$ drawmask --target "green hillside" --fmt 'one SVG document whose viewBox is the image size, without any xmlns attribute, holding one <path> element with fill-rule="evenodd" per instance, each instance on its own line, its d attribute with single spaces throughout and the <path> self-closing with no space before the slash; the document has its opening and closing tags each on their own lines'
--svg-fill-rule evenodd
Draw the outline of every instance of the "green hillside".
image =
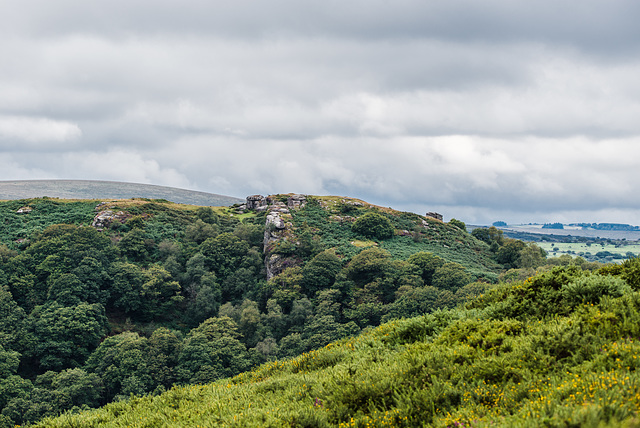
<svg viewBox="0 0 640 428">
<path fill-rule="evenodd" d="M 570 272 L 589 272 L 601 266 L 578 258 L 546 259 L 538 246 L 504 238 L 495 227 L 467 233 L 464 223 L 454 219 L 447 223 L 418 215 L 375 206 L 352 198 L 287 195 L 247 197 L 247 203 L 222 208 L 175 204 L 162 199 L 72 200 L 41 198 L 0 202 L 0 427 L 31 423 L 65 412 L 99 407 L 116 401 L 121 407 L 132 394 L 150 400 L 177 386 L 204 385 L 241 375 L 234 383 L 283 367 L 294 386 L 300 380 L 292 365 L 299 360 L 312 369 L 314 356 L 323 359 L 322 368 L 331 371 L 350 361 L 347 373 L 383 369 L 388 361 L 400 359 L 389 367 L 404 367 L 402 349 L 421 342 L 378 341 L 378 326 L 400 319 L 437 313 L 437 319 L 469 318 L 488 311 L 488 306 L 467 311 L 445 312 L 495 288 L 501 290 L 556 265 Z M 401 381 L 384 372 L 367 374 L 401 384 L 387 384 L 383 407 L 372 407 L 367 399 L 359 399 L 325 420 L 329 423 L 349 422 L 344 416 L 389 407 L 390 399 L 415 373 Z M 315 401 L 338 402 L 341 382 L 337 376 L 333 393 L 310 390 L 316 404 L 327 412 L 331 407 Z M 344 344 L 328 346 L 340 354 L 334 361 L 317 350 L 342 339 Z M 372 342 L 362 346 L 368 353 L 345 351 L 345 346 Z M 238 394 L 249 397 L 254 385 L 250 381 Z M 273 390 L 289 394 L 288 381 Z M 510 314 L 521 323 L 530 323 L 525 316 Z M 517 298 L 505 310 L 520 308 Z M 302 420 L 291 425 L 315 426 Z M 542 305 L 554 309 L 555 300 Z"/>
<path fill-rule="evenodd" d="M 176 388 L 159 396 L 147 396 L 109 405 L 100 410 L 45 420 L 38 427 L 154 427 L 167 426 L 184 427 L 239 426 L 258 427 L 389 426 L 412 427 L 426 426 L 447 427 L 575 427 L 638 426 L 640 402 L 640 306 L 639 282 L 640 262 L 636 259 L 619 268 L 605 268 L 593 274 L 575 267 L 561 267 L 518 283 L 499 285 L 485 295 L 456 310 L 439 311 L 421 317 L 390 322 L 357 337 L 343 340 L 292 359 L 267 363 L 250 372 L 210 384 Z"/>
</svg>

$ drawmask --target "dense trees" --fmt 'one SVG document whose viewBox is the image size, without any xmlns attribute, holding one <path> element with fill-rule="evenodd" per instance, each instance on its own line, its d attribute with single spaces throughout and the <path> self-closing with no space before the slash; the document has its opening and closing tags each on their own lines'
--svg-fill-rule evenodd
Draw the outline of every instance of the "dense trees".
<svg viewBox="0 0 640 428">
<path fill-rule="evenodd" d="M 466 285 L 487 274 L 478 260 L 472 269 L 458 253 L 473 254 L 481 252 L 513 268 L 536 268 L 545 257 L 535 246 L 506 240 L 495 230 L 476 236 L 496 249 L 492 252 L 464 231 L 464 226 L 451 220 L 453 227 L 438 222 L 425 228 L 420 217 L 336 206 L 335 213 L 356 215 L 333 220 L 321 203 L 311 201 L 306 209 L 295 211 L 287 239 L 290 245 L 283 271 L 266 282 L 263 255 L 264 214 L 239 221 L 236 216 L 216 213 L 212 208 L 174 209 L 153 202 L 129 207 L 123 224 L 117 221 L 100 232 L 91 227 L 63 224 L 40 228 L 15 247 L 0 246 L 0 407 L 5 423 L 24 423 L 74 407 L 95 406 L 126 396 L 159 393 L 175 384 L 202 383 L 236 374 L 262 362 L 294 356 L 393 319 L 418 315 L 453 306 L 484 291 L 484 284 Z M 586 284 L 573 297 L 600 289 L 598 285 Z M 415 233 L 426 239 L 413 240 Z M 363 242 L 360 237 L 376 240 Z"/>
</svg>

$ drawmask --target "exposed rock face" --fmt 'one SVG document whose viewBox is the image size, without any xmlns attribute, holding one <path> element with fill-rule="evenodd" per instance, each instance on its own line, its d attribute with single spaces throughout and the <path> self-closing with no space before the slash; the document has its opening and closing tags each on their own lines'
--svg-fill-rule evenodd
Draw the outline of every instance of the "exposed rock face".
<svg viewBox="0 0 640 428">
<path fill-rule="evenodd" d="M 427 212 L 425 216 L 428 217 L 441 221 L 443 221 L 443 217 L 442 214 L 434 212 Z"/>
<path fill-rule="evenodd" d="M 28 206 L 26 206 L 17 210 L 17 214 L 28 214 L 32 212 L 33 210 L 34 209 Z"/>
<path fill-rule="evenodd" d="M 271 251 L 275 244 L 282 236 L 286 227 L 285 221 L 280 216 L 279 208 L 275 208 L 267 215 L 263 243 L 263 248 L 265 256 L 265 265 L 267 277 L 267 280 L 280 273 L 283 269 L 281 265 L 283 257 L 278 254 L 271 254 Z"/>
<path fill-rule="evenodd" d="M 266 209 L 267 203 L 266 199 L 264 196 L 260 195 L 251 195 L 253 196 L 248 196 L 246 199 L 246 209 L 251 210 L 257 210 L 258 208 L 265 207 Z"/>
<path fill-rule="evenodd" d="M 299 263 L 296 259 L 273 252 L 276 245 L 279 240 L 286 239 L 288 230 L 287 229 L 292 224 L 286 222 L 291 214 L 290 210 L 302 208 L 306 202 L 306 195 L 295 194 L 288 197 L 287 202 L 283 202 L 282 197 L 276 195 L 272 195 L 265 197 L 261 195 L 254 195 L 246 197 L 246 210 L 253 210 L 258 212 L 267 211 L 263 244 L 263 249 L 265 257 L 265 266 L 268 280 L 282 272 L 286 268 Z"/>
<path fill-rule="evenodd" d="M 100 211 L 93 219 L 92 226 L 100 230 L 104 229 L 109 227 L 116 221 L 123 223 L 131 216 L 121 211 L 115 213 L 110 210 Z"/>
<path fill-rule="evenodd" d="M 287 201 L 287 206 L 291 208 L 303 208 L 306 203 L 306 196 L 304 195 L 299 194 L 295 194 L 291 196 L 290 196 Z"/>
</svg>

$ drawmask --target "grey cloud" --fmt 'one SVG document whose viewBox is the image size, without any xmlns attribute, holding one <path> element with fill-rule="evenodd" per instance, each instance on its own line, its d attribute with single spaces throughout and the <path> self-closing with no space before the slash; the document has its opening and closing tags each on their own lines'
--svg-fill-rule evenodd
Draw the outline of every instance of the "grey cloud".
<svg viewBox="0 0 640 428">
<path fill-rule="evenodd" d="M 476 1 L 300 1 L 247 2 L 174 1 L 52 2 L 27 1 L 14 4 L 0 0 L 0 179 L 35 178 L 105 179 L 170 185 L 239 196 L 252 193 L 295 192 L 357 196 L 375 203 L 420 211 L 442 209 L 463 220 L 494 221 L 501 211 L 515 218 L 554 212 L 562 216 L 610 212 L 621 218 L 640 208 L 629 195 L 637 194 L 640 123 L 640 63 L 638 53 L 640 29 L 635 22 L 640 6 L 635 1 L 542 1 L 529 4 L 504 0 Z"/>
<path fill-rule="evenodd" d="M 247 0 L 228 2 L 198 0 L 189 2 L 165 1 L 113 1 L 108 3 L 67 1 L 47 2 L 32 0 L 2 7 L 5 31 L 27 29 L 33 33 L 48 37 L 55 34 L 96 33 L 127 37 L 137 34 L 196 33 L 216 34 L 227 37 L 263 37 L 267 35 L 299 35 L 313 37 L 330 34 L 348 38 L 432 38 L 456 40 L 482 40 L 500 42 L 507 38 L 573 45 L 589 50 L 596 49 L 603 52 L 637 50 L 640 31 L 636 23 L 640 5 L 632 0 L 609 0 L 513 2 L 508 0 L 494 0 L 479 2 L 471 0 L 437 1 L 403 0 L 391 2 L 383 0 L 365 0 L 345 2 L 280 0 L 258 3 Z"/>
</svg>

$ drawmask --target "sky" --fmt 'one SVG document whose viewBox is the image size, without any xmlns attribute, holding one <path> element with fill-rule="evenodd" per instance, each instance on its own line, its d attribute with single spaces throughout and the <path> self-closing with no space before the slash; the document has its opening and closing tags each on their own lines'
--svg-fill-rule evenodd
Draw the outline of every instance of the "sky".
<svg viewBox="0 0 640 428">
<path fill-rule="evenodd" d="M 0 0 L 0 180 L 47 179 L 111 180 L 163 185 L 241 197 L 253 194 L 297 193 L 356 197 L 383 206 L 420 213 L 435 211 L 471 224 L 547 222 L 614 222 L 640 224 L 640 111 L 640 2 L 633 0 L 480 0 L 356 0 L 184 1 Z"/>
</svg>

